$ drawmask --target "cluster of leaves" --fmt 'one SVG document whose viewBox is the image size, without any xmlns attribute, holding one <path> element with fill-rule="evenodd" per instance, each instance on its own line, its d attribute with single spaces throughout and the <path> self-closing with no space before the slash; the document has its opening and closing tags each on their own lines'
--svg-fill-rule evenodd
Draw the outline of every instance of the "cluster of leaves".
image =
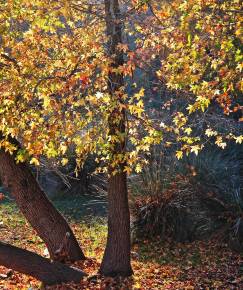
<svg viewBox="0 0 243 290">
<path fill-rule="evenodd" d="M 74 141 L 77 145 L 77 151 L 90 151 L 90 139 L 96 132 L 85 132 L 82 136 L 77 136 L 77 130 L 82 131 L 92 119 L 92 113 L 89 108 L 90 97 L 87 91 L 91 80 L 94 88 L 98 82 L 100 87 L 105 85 L 100 74 L 96 73 L 98 64 L 101 72 L 105 71 L 100 62 L 103 56 L 103 49 L 101 43 L 97 42 L 97 35 L 103 35 L 103 26 L 81 25 L 84 19 L 73 15 L 66 15 L 67 1 L 38 1 L 33 5 L 26 1 L 5 1 L 1 6 L 1 28 L 2 32 L 1 51 L 1 105 L 0 109 L 1 123 L 0 131 L 6 136 L 20 137 L 24 150 L 18 152 L 17 161 L 23 161 L 31 156 L 31 163 L 39 165 L 39 155 L 45 155 L 49 158 L 64 156 L 70 143 Z M 7 140 L 2 140 L 0 145 L 11 151 L 15 150 Z M 63 158 L 61 163 L 65 164 L 67 160 Z"/>
<path fill-rule="evenodd" d="M 28 160 L 35 165 L 39 165 L 39 159 L 42 154 L 50 158 L 59 158 L 64 166 L 68 161 L 67 150 L 71 143 L 75 146 L 78 164 L 82 164 L 88 153 L 96 154 L 102 162 L 110 159 L 110 147 L 119 140 L 122 140 L 128 136 L 120 136 L 117 131 L 112 135 L 108 133 L 108 127 L 107 123 L 111 112 L 118 107 L 120 111 L 125 108 L 133 115 L 140 118 L 144 111 L 142 99 L 143 90 L 129 98 L 123 87 L 118 93 L 121 98 L 111 98 L 107 92 L 108 75 L 111 70 L 111 62 L 106 55 L 104 44 L 106 40 L 104 28 L 104 21 L 97 23 L 96 18 L 90 20 L 86 14 L 81 15 L 70 8 L 67 1 L 44 1 L 36 2 L 34 6 L 27 1 L 12 1 L 1 3 L 1 29 L 2 33 L 0 61 L 1 67 L 0 75 L 1 83 L 0 131 L 7 138 L 1 140 L 1 146 L 12 153 L 16 147 L 8 140 L 8 136 L 14 137 L 20 140 L 24 149 L 17 152 L 17 162 Z M 147 142 L 158 142 L 158 137 L 152 127 L 147 125 L 148 139 L 143 140 L 140 149 L 115 156 L 112 161 L 115 164 L 126 159 L 132 164 L 136 159 L 137 152 L 145 147 Z M 129 165 L 125 170 L 130 170 Z M 128 132 L 132 132 L 132 127 Z"/>
<path fill-rule="evenodd" d="M 193 1 L 175 0 L 173 1 L 134 1 L 143 5 L 139 10 L 141 17 L 134 20 L 135 32 L 128 32 L 137 36 L 135 52 L 126 49 L 129 59 L 133 64 L 133 68 L 138 67 L 146 71 L 156 70 L 157 84 L 152 84 L 155 88 L 164 84 L 171 90 L 178 91 L 179 95 L 174 94 L 175 98 L 187 97 L 189 103 L 185 111 L 174 112 L 173 123 L 163 123 L 161 127 L 164 135 L 174 133 L 174 138 L 181 146 L 177 152 L 178 159 L 182 158 L 184 153 L 192 152 L 196 154 L 204 147 L 205 138 L 213 139 L 217 146 L 224 149 L 227 145 L 229 139 L 241 144 L 243 140 L 242 135 L 234 133 L 230 128 L 222 133 L 208 125 L 198 136 L 190 124 L 191 115 L 197 115 L 201 113 L 207 113 L 213 106 L 215 112 L 220 111 L 226 115 L 242 110 L 241 94 L 242 90 L 242 31 L 241 27 L 242 21 L 240 8 L 242 4 L 237 0 L 233 1 L 201 0 Z M 150 65 L 153 59 L 157 66 Z M 216 109 L 218 103 L 220 110 Z M 204 119 L 198 122 L 203 123 Z"/>
<path fill-rule="evenodd" d="M 109 161 L 114 169 L 117 163 L 126 162 L 125 170 L 129 173 L 135 168 L 137 172 L 141 172 L 144 161 L 140 156 L 140 152 L 149 152 L 150 146 L 161 142 L 163 134 L 174 132 L 176 142 L 183 144 L 177 154 L 177 158 L 182 158 L 184 152 L 197 154 L 202 147 L 200 136 L 192 136 L 192 129 L 188 124 L 188 114 L 200 110 L 204 111 L 216 100 L 223 108 L 226 114 L 239 108 L 237 97 L 242 89 L 240 74 L 242 67 L 242 54 L 240 49 L 241 37 L 240 24 L 241 20 L 239 11 L 240 1 L 197 0 L 193 1 L 176 0 L 172 1 L 133 1 L 123 7 L 127 10 L 121 16 L 125 33 L 135 38 L 135 48 L 131 49 L 129 44 L 121 44 L 120 48 L 128 60 L 118 68 L 112 68 L 112 61 L 106 54 L 105 18 L 103 6 L 75 1 L 37 1 L 33 4 L 23 0 L 21 1 L 1 1 L 0 29 L 1 33 L 0 52 L 0 121 L 0 130 L 6 138 L 1 141 L 0 145 L 11 152 L 17 149 L 6 139 L 10 135 L 20 140 L 24 149 L 17 153 L 17 162 L 28 160 L 38 166 L 40 156 L 44 155 L 50 158 L 57 158 L 64 165 L 68 162 L 67 149 L 72 143 L 76 149 L 77 162 L 80 166 L 89 153 L 95 154 L 100 162 L 105 164 Z M 186 92 L 194 101 L 188 108 L 188 113 L 179 112 L 174 116 L 174 125 L 160 126 L 148 116 L 145 106 L 144 97 L 149 98 L 143 88 L 136 88 L 133 74 L 155 60 L 159 61 L 160 67 L 157 71 L 158 80 L 166 83 L 168 88 Z M 123 135 L 119 132 L 108 132 L 108 120 L 115 107 L 118 111 L 126 110 L 126 130 Z M 110 72 L 122 74 L 128 81 L 111 100 L 107 87 Z M 223 148 L 227 145 L 223 138 L 235 139 L 237 143 L 242 143 L 242 137 L 229 133 L 224 136 L 208 127 L 204 134 L 216 138 L 215 144 Z M 112 146 L 125 140 L 127 145 L 126 151 L 115 156 L 110 154 Z M 132 93 L 128 93 L 127 86 L 132 86 Z M 116 120 L 119 124 L 119 113 Z"/>
</svg>

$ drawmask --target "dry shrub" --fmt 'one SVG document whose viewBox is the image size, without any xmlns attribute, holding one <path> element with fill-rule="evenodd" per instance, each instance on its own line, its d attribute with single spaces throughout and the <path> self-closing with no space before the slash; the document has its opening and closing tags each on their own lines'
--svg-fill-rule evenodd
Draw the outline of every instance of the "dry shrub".
<svg viewBox="0 0 243 290">
<path fill-rule="evenodd" d="M 243 198 L 242 193 L 242 161 L 240 157 L 242 149 L 235 146 L 228 150 L 222 151 L 215 149 L 207 148 L 197 156 L 191 156 L 179 161 L 170 153 L 161 154 L 160 148 L 155 148 L 144 171 L 139 175 L 132 176 L 130 179 L 131 203 L 134 220 L 132 227 L 134 236 L 138 238 L 145 237 L 151 237 L 159 235 L 163 238 L 171 237 L 178 241 L 184 242 L 199 239 L 204 239 L 217 234 L 222 238 L 239 241 L 243 238 L 242 229 Z"/>
</svg>

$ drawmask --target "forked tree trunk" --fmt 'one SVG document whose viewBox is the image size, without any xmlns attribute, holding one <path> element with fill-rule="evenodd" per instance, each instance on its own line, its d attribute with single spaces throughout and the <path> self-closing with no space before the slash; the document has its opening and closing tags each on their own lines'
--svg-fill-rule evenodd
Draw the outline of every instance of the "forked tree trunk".
<svg viewBox="0 0 243 290">
<path fill-rule="evenodd" d="M 130 254 L 130 216 L 128 202 L 127 179 L 124 170 L 125 163 L 121 163 L 115 168 L 110 167 L 109 170 L 110 176 L 108 182 L 108 234 L 107 243 L 100 270 L 100 273 L 106 276 L 130 276 L 132 272 Z M 109 38 L 108 49 L 109 56 L 113 58 L 113 68 L 115 69 L 124 64 L 122 52 L 118 50 L 118 46 L 122 41 L 122 31 L 120 17 L 119 0 L 105 0 L 105 6 L 107 33 Z M 118 107 L 112 110 L 109 120 L 109 127 L 110 135 L 125 136 L 125 110 Z M 119 73 L 110 72 L 108 84 L 109 92 L 115 103 L 122 103 L 122 93 L 119 92 L 124 84 L 123 75 Z M 111 155 L 116 156 L 119 154 L 125 154 L 125 140 L 121 138 L 112 149 Z M 114 175 L 112 173 L 113 169 L 118 169 L 118 173 Z"/>
<path fill-rule="evenodd" d="M 69 259 L 72 261 L 86 259 L 71 229 L 66 221 L 49 200 L 38 184 L 29 167 L 26 163 L 22 163 L 16 164 L 14 155 L 11 155 L 3 150 L 0 150 L 0 177 L 5 187 L 9 188 L 19 208 L 25 217 L 40 237 L 45 243 L 53 260 Z"/>
<path fill-rule="evenodd" d="M 41 281 L 46 285 L 50 285 L 62 283 L 73 282 L 79 283 L 86 274 L 80 270 L 72 268 L 64 264 L 57 262 L 52 262 L 48 259 L 42 257 L 32 252 L 13 246 L 0 242 L 0 264 L 6 267 L 27 275 L 31 276 Z"/>
</svg>

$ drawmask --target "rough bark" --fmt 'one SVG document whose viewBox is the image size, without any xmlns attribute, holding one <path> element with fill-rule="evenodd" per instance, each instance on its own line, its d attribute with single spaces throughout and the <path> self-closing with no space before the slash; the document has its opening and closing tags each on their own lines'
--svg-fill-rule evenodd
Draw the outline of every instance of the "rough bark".
<svg viewBox="0 0 243 290">
<path fill-rule="evenodd" d="M 5 187 L 9 188 L 19 208 L 28 221 L 40 237 L 45 243 L 53 260 L 69 259 L 72 261 L 86 259 L 71 229 L 65 219 L 57 210 L 50 201 L 40 187 L 27 164 L 23 163 L 16 164 L 14 155 L 11 155 L 3 150 L 0 150 L 0 177 Z"/>
<path fill-rule="evenodd" d="M 130 216 L 128 202 L 127 179 L 124 170 L 125 163 L 122 163 L 117 165 L 119 173 L 112 175 L 113 168 L 109 167 L 110 175 L 108 182 L 108 234 L 107 243 L 100 270 L 100 273 L 106 276 L 130 276 L 132 272 L 130 254 Z M 106 23 L 107 29 L 107 34 L 109 38 L 108 49 L 109 56 L 113 58 L 113 68 L 117 68 L 123 64 L 123 54 L 118 48 L 118 44 L 122 43 L 122 30 L 121 23 L 119 20 L 120 15 L 119 2 L 118 0 L 105 0 Z M 110 135 L 115 135 L 119 134 L 124 137 L 125 129 L 125 111 L 119 108 L 115 108 L 111 114 L 109 120 L 109 125 Z M 124 85 L 123 75 L 118 73 L 110 72 L 108 86 L 110 95 L 116 101 L 122 103 L 122 96 L 119 95 L 119 91 Z M 126 149 L 125 146 L 125 140 L 121 140 L 113 147 L 111 154 L 115 156 L 118 154 L 124 154 Z"/>
<path fill-rule="evenodd" d="M 31 276 L 41 281 L 46 285 L 50 285 L 62 283 L 73 282 L 79 283 L 86 274 L 79 270 L 58 262 L 52 262 L 48 259 L 42 257 L 32 252 L 18 248 L 14 246 L 0 242 L 0 264 L 6 267 L 27 275 Z"/>
<path fill-rule="evenodd" d="M 104 275 L 113 277 L 118 275 L 121 276 L 128 276 L 132 275 L 132 271 L 130 259 L 130 217 L 129 212 L 127 192 L 126 175 L 125 173 L 120 173 L 110 177 L 109 181 L 108 196 L 109 213 L 108 214 L 108 237 L 105 252 L 101 266 L 100 271 Z"/>
</svg>

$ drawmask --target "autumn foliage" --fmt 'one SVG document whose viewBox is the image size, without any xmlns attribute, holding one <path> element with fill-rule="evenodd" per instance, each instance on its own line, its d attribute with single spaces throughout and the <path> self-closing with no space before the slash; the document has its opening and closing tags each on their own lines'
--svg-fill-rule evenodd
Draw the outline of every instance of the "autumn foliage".
<svg viewBox="0 0 243 290">
<path fill-rule="evenodd" d="M 132 272 L 131 264 L 130 225 L 128 197 L 127 176 L 141 173 L 148 161 L 152 148 L 162 144 L 179 159 L 192 153 L 197 155 L 209 142 L 224 150 L 231 142 L 242 144 L 243 136 L 239 129 L 242 121 L 242 16 L 240 0 L 190 0 L 154 1 L 144 0 L 124 1 L 112 0 L 96 1 L 13 0 L 0 2 L 0 149 L 4 156 L 14 156 L 16 163 L 38 168 L 44 159 L 54 162 L 56 166 L 67 166 L 74 155 L 77 175 L 90 155 L 97 163 L 96 172 L 105 174 L 108 179 L 108 235 L 105 252 L 99 272 L 107 276 L 130 276 Z M 11 181 L 20 183 L 23 196 L 31 187 L 24 177 L 20 179 L 11 177 Z M 230 122 L 230 126 L 222 126 L 223 122 Z M 176 102 L 176 110 L 170 111 Z M 237 114 L 236 121 L 231 119 Z M 0 193 L 0 202 L 3 197 Z"/>
</svg>

